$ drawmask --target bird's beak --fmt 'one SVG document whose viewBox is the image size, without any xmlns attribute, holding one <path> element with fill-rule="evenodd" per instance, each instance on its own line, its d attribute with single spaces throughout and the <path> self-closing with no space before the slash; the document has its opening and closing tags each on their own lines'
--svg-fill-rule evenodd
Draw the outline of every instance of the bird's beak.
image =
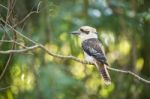
<svg viewBox="0 0 150 99">
<path fill-rule="evenodd" d="M 77 31 L 70 32 L 72 33 L 70 34 L 79 35 L 81 33 L 78 29 Z"/>
</svg>

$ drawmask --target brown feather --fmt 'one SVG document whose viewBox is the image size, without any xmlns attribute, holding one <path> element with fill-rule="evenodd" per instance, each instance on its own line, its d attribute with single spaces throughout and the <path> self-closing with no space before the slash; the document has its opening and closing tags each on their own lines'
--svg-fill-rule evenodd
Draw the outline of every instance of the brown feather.
<svg viewBox="0 0 150 99">
<path fill-rule="evenodd" d="M 106 65 L 101 63 L 102 62 L 96 61 L 96 64 L 95 64 L 97 67 L 103 79 L 105 84 L 107 85 L 111 84 L 111 79 L 106 67 Z"/>
</svg>

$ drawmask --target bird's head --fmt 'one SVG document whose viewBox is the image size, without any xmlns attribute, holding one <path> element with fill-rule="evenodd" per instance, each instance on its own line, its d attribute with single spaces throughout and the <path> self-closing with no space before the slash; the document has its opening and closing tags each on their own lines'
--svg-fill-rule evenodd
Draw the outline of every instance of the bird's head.
<svg viewBox="0 0 150 99">
<path fill-rule="evenodd" d="M 97 32 L 95 28 L 88 26 L 83 26 L 81 27 L 76 31 L 71 32 L 71 34 L 74 34 L 80 37 L 81 41 L 82 41 L 92 38 L 97 38 L 98 36 L 97 37 Z"/>
</svg>

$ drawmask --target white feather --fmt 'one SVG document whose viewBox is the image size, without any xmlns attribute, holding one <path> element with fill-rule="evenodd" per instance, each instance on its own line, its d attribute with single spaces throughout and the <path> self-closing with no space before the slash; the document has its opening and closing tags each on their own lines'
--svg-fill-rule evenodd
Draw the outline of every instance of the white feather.
<svg viewBox="0 0 150 99">
<path fill-rule="evenodd" d="M 92 38 L 98 38 L 97 34 L 95 33 L 90 32 L 89 34 L 81 33 L 79 36 L 81 40 L 82 41 Z"/>
<path fill-rule="evenodd" d="M 84 51 L 84 56 L 86 61 L 93 63 L 94 62 L 94 58 L 91 56 L 90 56 L 85 52 Z"/>
</svg>

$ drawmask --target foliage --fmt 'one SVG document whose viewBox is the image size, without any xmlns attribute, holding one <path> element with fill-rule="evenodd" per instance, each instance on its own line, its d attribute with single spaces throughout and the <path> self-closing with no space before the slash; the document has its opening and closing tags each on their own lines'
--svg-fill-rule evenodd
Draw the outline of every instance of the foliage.
<svg viewBox="0 0 150 99">
<path fill-rule="evenodd" d="M 150 39 L 150 5 L 149 0 L 42 0 L 39 11 L 39 13 L 34 13 L 23 23 L 16 27 L 16 29 L 28 37 L 42 44 L 53 52 L 64 55 L 73 55 L 80 58 L 83 58 L 83 54 L 78 39 L 70 35 L 69 32 L 77 29 L 83 25 L 89 25 L 97 29 L 99 37 L 105 48 L 107 57 L 111 67 L 120 68 L 127 70 L 130 70 L 150 80 L 150 45 L 149 47 Z M 135 79 L 130 76 L 122 74 L 119 75 L 117 72 L 110 72 L 112 80 L 112 85 L 108 86 L 105 86 L 95 67 L 88 65 L 87 66 L 70 60 L 64 60 L 53 57 L 44 52 L 39 49 L 25 53 L 14 54 L 12 59 L 3 77 L 0 82 L 0 88 L 4 88 L 6 85 L 11 87 L 4 90 L 0 90 L 0 99 L 73 99 L 136 99 L 146 99 L 150 97 L 149 90 L 150 92 L 150 86 L 144 84 Z M 10 24 L 14 24 L 11 20 L 15 20 L 16 23 L 27 15 L 32 10 L 36 11 L 39 0 L 15 0 L 15 5 L 13 11 L 13 19 L 10 19 Z M 3 71 L 10 55 L 0 54 L 0 73 Z M 0 26 L 0 39 L 6 31 L 8 31 L 5 39 L 13 39 L 13 32 L 8 30 L 8 28 Z M 7 14 L 7 10 L 0 5 L 0 18 L 6 19 Z M 22 42 L 23 45 L 28 46 L 33 45 L 21 37 L 17 36 L 17 41 Z M 0 50 L 7 50 L 11 48 L 11 43 L 0 44 Z M 9 1 L 14 1 L 12 0 L 1 0 L 0 3 L 1 4 L 7 7 Z M 17 45 L 16 49 L 23 48 Z"/>
</svg>

